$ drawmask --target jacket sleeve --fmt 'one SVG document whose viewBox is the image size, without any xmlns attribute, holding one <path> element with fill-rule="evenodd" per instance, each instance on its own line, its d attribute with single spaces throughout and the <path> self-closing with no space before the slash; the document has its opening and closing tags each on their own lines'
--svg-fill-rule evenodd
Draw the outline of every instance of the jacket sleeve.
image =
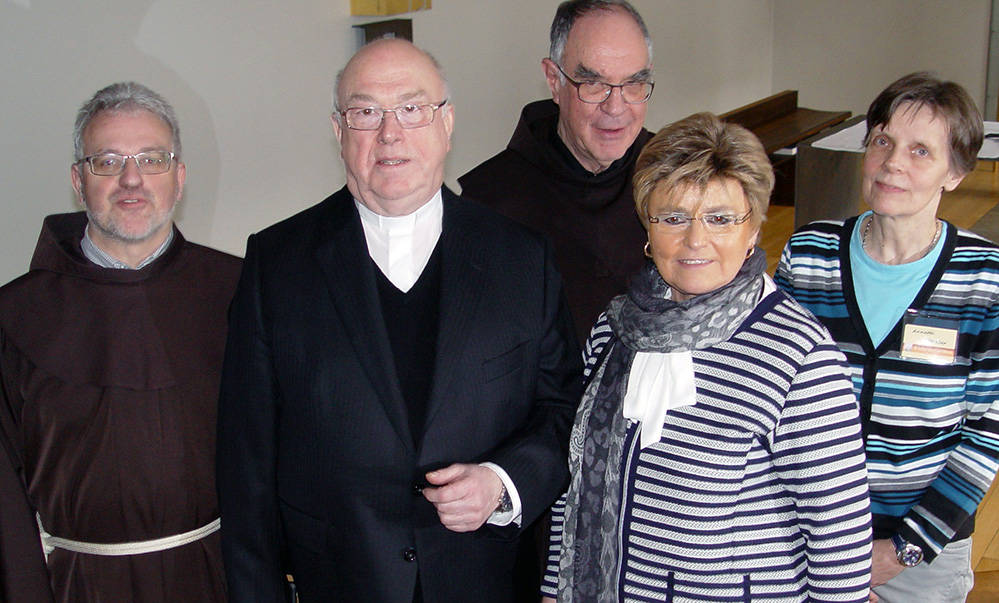
<svg viewBox="0 0 999 603">
<path fill-rule="evenodd" d="M 568 485 L 568 453 L 569 435 L 581 393 L 581 362 L 572 324 L 562 289 L 561 278 L 553 264 L 551 248 L 545 244 L 544 308 L 540 323 L 539 360 L 536 391 L 533 408 L 525 425 L 500 445 L 488 460 L 497 464 L 505 470 L 516 486 L 523 506 L 522 526 L 528 526 L 545 512 Z"/>
<path fill-rule="evenodd" d="M 49 579 L 42 553 L 34 515 L 26 499 L 20 479 L 6 453 L 0 451 L 0 549 L 0 602 L 29 601 L 43 603 L 52 601 Z"/>
<path fill-rule="evenodd" d="M 966 414 L 960 426 L 960 441 L 947 457 L 946 463 L 917 504 L 905 515 L 899 532 L 902 537 L 922 548 L 927 562 L 931 562 L 955 536 L 965 522 L 972 518 L 992 483 L 999 467 L 999 304 L 994 304 L 986 310 L 979 324 L 980 330 L 969 358 L 971 364 L 964 390 Z"/>
<path fill-rule="evenodd" d="M 551 508 L 551 517 L 549 537 L 548 554 L 542 578 L 541 595 L 554 598 L 557 596 L 558 580 L 558 573 L 561 553 L 562 535 L 565 517 L 566 494 L 564 492 Z M 602 361 L 605 350 L 610 340 L 612 332 L 604 312 L 598 318 L 586 342 L 583 354 L 584 368 L 584 385 L 589 383 L 591 376 L 597 368 L 598 363 Z"/>
<path fill-rule="evenodd" d="M 799 525 L 805 537 L 806 576 L 810 601 L 820 602 L 867 601 L 870 578 L 872 533 L 868 485 L 858 406 L 852 390 L 845 358 L 832 342 L 825 342 L 814 348 L 806 357 L 793 380 L 771 443 L 776 469 L 794 498 L 799 514 Z"/>
<path fill-rule="evenodd" d="M 5 336 L 0 333 L 0 432 L 0 603 L 26 601 L 49 603 L 53 601 L 48 574 L 42 552 L 37 524 L 25 490 L 16 416 L 20 404 L 13 404 L 17 396 L 16 385 L 12 380 L 14 371 L 12 365 L 14 351 L 9 347 Z"/>
<path fill-rule="evenodd" d="M 783 249 L 781 255 L 777 268 L 774 275 L 774 281 L 778 287 L 797 299 L 794 294 L 793 274 L 792 267 L 793 240 L 789 240 Z"/>
<path fill-rule="evenodd" d="M 279 401 L 271 361 L 271 341 L 264 325 L 261 289 L 260 257 L 255 236 L 250 236 L 239 285 L 229 312 L 229 327 L 220 393 L 217 452 L 217 481 L 222 522 L 222 546 L 230 602 L 238 603 L 255 601 L 273 603 L 282 600 L 286 580 L 281 551 L 282 538 L 277 503 L 276 472 L 276 418 Z"/>
</svg>

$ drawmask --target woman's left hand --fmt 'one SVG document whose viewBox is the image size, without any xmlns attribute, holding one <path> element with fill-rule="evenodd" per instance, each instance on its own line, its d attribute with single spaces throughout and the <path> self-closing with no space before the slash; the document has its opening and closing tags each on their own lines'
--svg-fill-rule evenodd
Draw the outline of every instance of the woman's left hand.
<svg viewBox="0 0 999 603">
<path fill-rule="evenodd" d="M 872 588 L 886 583 L 903 571 L 905 567 L 899 563 L 892 540 L 890 539 L 873 540 L 871 580 Z"/>
</svg>

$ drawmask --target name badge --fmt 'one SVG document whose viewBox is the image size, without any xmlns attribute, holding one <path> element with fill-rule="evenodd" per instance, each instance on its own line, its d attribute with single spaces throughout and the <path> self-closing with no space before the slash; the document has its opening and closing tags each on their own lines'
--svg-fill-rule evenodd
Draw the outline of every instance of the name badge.
<svg viewBox="0 0 999 603">
<path fill-rule="evenodd" d="M 903 317 L 903 329 L 900 356 L 904 359 L 921 361 L 939 365 L 953 364 L 955 360 L 960 322 L 958 318 L 918 310 L 908 309 Z"/>
</svg>

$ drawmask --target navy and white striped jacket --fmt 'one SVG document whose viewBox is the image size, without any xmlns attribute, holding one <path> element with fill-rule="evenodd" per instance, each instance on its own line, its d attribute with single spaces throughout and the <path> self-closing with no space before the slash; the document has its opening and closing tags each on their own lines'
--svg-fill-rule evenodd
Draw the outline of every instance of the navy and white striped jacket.
<svg viewBox="0 0 999 603">
<path fill-rule="evenodd" d="M 777 291 L 765 297 L 730 339 L 693 353 L 697 404 L 668 411 L 661 441 L 643 450 L 638 448 L 637 423 L 630 424 L 622 464 L 621 560 L 619 601 L 697 601 L 866 602 L 868 596 L 871 535 L 868 494 L 857 403 L 852 393 L 845 360 L 820 324 L 784 293 Z M 542 591 L 550 597 L 555 595 L 564 506 L 563 499 L 554 506 L 550 559 Z M 587 371 L 591 370 L 612 337 L 605 317 L 601 316 L 586 346 Z"/>
</svg>

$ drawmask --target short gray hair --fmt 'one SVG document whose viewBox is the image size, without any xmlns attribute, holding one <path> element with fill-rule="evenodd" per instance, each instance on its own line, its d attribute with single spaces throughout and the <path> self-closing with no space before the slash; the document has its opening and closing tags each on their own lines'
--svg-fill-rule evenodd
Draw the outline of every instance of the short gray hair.
<svg viewBox="0 0 999 603">
<path fill-rule="evenodd" d="M 414 45 L 415 48 L 429 60 L 434 67 L 443 84 L 445 98 L 451 99 L 451 92 L 449 83 L 443 68 L 437 59 L 427 51 Z M 341 116 L 339 112 L 344 109 L 339 105 L 339 97 L 343 76 L 346 69 L 346 65 L 339 70 L 336 76 L 333 89 L 332 102 L 335 113 L 335 118 L 339 120 Z M 389 34 L 370 41 L 365 44 L 365 47 L 374 43 L 388 39 L 394 39 L 394 36 Z M 453 106 L 453 103 L 448 103 Z"/>
<path fill-rule="evenodd" d="M 884 89 L 871 104 L 867 113 L 867 130 L 864 140 L 865 146 L 869 143 L 872 131 L 878 127 L 885 128 L 903 103 L 912 103 L 917 107 L 927 107 L 935 115 L 943 118 L 947 126 L 950 161 L 950 166 L 957 174 L 966 175 L 976 167 L 978 153 L 984 141 L 984 127 L 981 114 L 967 91 L 957 83 L 943 80 L 931 72 L 915 72 L 902 77 Z"/>
<path fill-rule="evenodd" d="M 172 151 L 179 161 L 181 154 L 180 127 L 173 107 L 161 96 L 147 87 L 134 81 L 114 83 L 100 90 L 80 108 L 76 118 L 73 136 L 75 160 L 80 162 L 84 157 L 84 149 L 83 136 L 91 121 L 101 113 L 127 113 L 139 110 L 146 110 L 158 117 L 170 130 L 172 138 Z"/>
<path fill-rule="evenodd" d="M 611 11 L 620 10 L 632 17 L 642 32 L 647 48 L 650 63 L 653 56 L 653 42 L 643 19 L 636 9 L 626 0 L 567 0 L 559 5 L 550 29 L 550 59 L 561 67 L 565 67 L 562 63 L 566 44 L 572 27 L 577 19 L 597 11 Z"/>
</svg>

